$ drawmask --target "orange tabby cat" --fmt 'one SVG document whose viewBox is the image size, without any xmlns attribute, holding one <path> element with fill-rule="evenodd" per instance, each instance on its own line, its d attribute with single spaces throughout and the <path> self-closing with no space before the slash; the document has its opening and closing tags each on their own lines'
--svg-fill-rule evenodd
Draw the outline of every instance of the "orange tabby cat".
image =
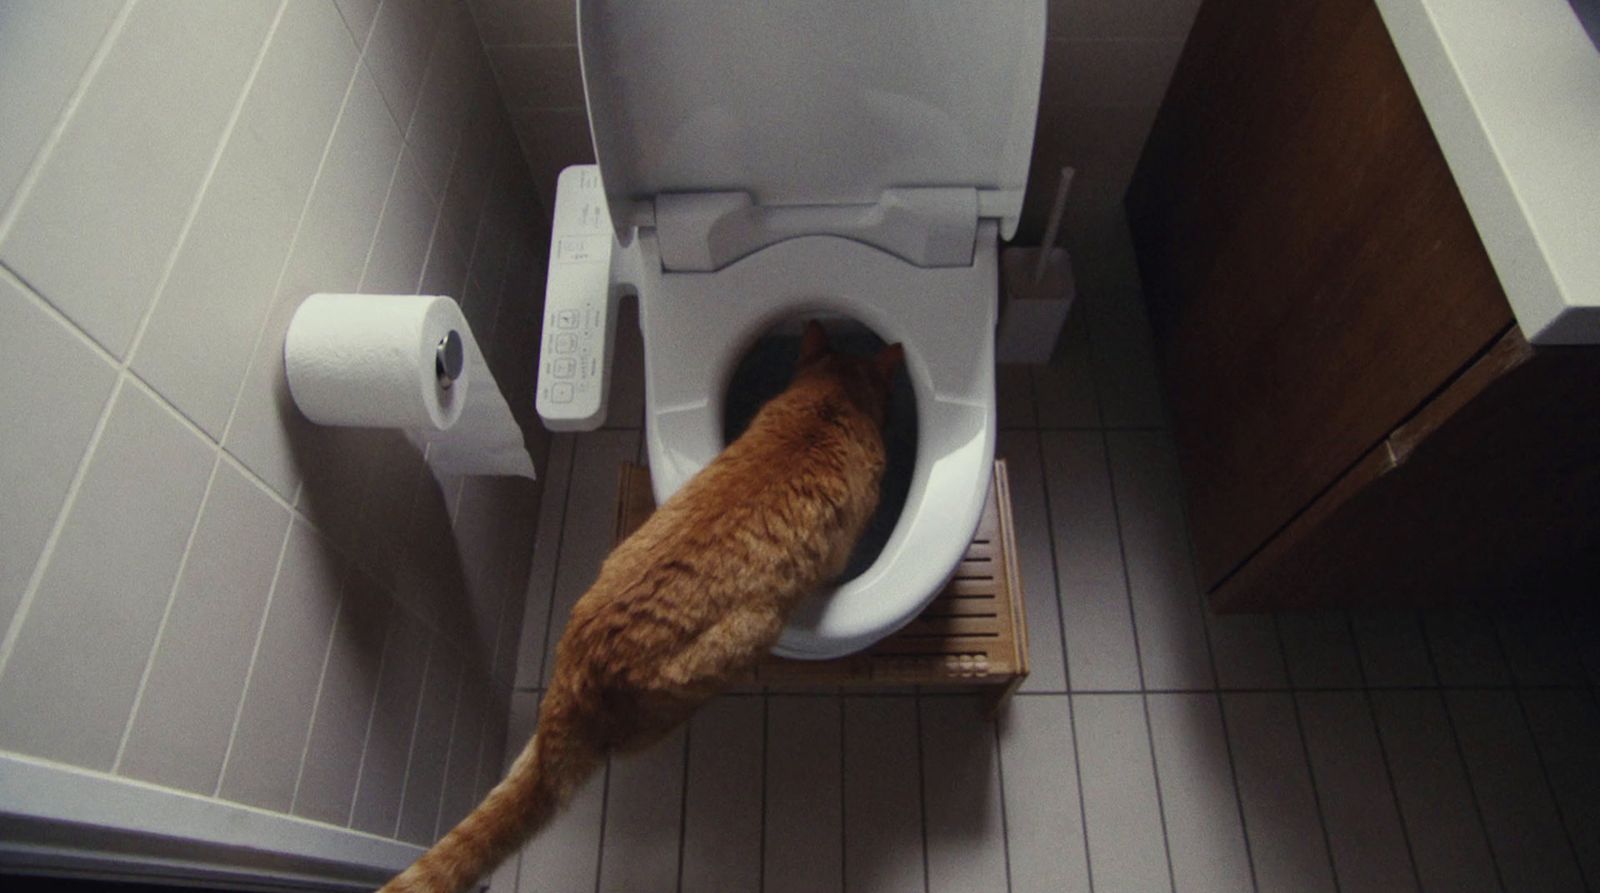
<svg viewBox="0 0 1600 893">
<path fill-rule="evenodd" d="M 806 327 L 795 377 L 787 390 L 763 407 L 745 432 L 659 509 L 608 557 L 594 585 L 578 601 L 558 646 L 551 682 L 541 704 L 536 734 L 482 804 L 409 868 L 384 887 L 384 891 L 460 891 L 476 881 L 538 829 L 611 752 L 649 745 L 688 718 L 691 712 L 768 653 L 798 600 L 841 572 L 876 503 L 885 457 L 881 432 L 891 379 L 903 356 L 897 344 L 868 359 L 832 353 L 822 327 L 813 321 Z"/>
</svg>

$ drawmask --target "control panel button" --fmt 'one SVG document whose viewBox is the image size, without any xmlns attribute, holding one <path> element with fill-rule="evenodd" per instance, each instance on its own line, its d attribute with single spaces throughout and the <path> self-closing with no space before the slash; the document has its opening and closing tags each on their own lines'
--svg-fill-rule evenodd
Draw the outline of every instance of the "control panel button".
<svg viewBox="0 0 1600 893">
<path fill-rule="evenodd" d="M 559 334 L 554 337 L 552 345 L 552 349 L 557 353 L 573 353 L 576 349 L 576 339 L 574 335 L 570 334 Z"/>
<path fill-rule="evenodd" d="M 580 316 L 578 310 L 562 310 L 557 312 L 556 317 L 556 327 L 562 329 L 575 329 L 579 326 Z"/>
<path fill-rule="evenodd" d="M 570 383 L 560 382 L 552 385 L 550 394 L 552 402 L 559 403 L 568 403 L 572 401 L 574 393 L 574 386 Z"/>
<path fill-rule="evenodd" d="M 558 378 L 572 378 L 576 373 L 576 360 L 571 357 L 561 357 L 555 359 L 552 364 L 551 369 L 552 374 Z"/>
</svg>

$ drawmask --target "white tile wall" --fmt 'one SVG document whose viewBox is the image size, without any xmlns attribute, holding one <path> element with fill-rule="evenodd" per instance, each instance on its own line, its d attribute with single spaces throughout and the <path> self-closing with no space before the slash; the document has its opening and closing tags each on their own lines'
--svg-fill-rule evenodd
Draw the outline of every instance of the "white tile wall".
<svg viewBox="0 0 1600 893">
<path fill-rule="evenodd" d="M 475 304 L 475 327 L 541 461 L 547 449 L 528 409 L 547 223 L 463 0 L 293 0 L 23 3 L 0 3 L 0 323 L 13 340 L 14 373 L 0 385 L 0 411 L 13 420 L 0 439 L 0 749 L 423 843 L 469 805 L 499 770 L 541 486 L 496 480 L 435 482 L 417 448 L 399 434 L 313 429 L 288 404 L 281 373 L 282 334 L 297 303 L 313 290 L 417 291 L 421 283 Z"/>
<path fill-rule="evenodd" d="M 996 724 L 985 723 L 969 697 L 928 692 L 779 693 L 744 688 L 716 700 L 693 719 L 685 736 L 597 774 L 575 804 L 498 876 L 493 891 L 623 889 L 768 890 L 1240 891 L 1577 889 L 1594 882 L 1600 826 L 1593 780 L 1600 777 L 1600 713 L 1595 706 L 1600 630 L 1588 605 L 1517 611 L 1388 612 L 1217 616 L 1206 609 L 1193 575 L 1174 448 L 1162 424 L 1119 424 L 1100 416 L 1107 377 L 1139 375 L 1140 353 L 1101 345 L 1150 336 L 1131 313 L 1127 332 L 1082 325 L 1070 336 L 1081 359 L 1034 375 L 1002 374 L 1000 453 L 1009 461 L 1034 673 Z M 576 598 L 592 580 L 611 533 L 618 465 L 639 455 L 638 418 L 630 412 L 602 432 L 556 437 L 527 596 L 516 685 L 525 710 L 539 693 L 550 651 Z M 637 342 L 626 338 L 617 361 L 619 394 L 638 385 Z M 507 751 L 523 745 L 527 731 L 512 731 Z"/>
</svg>

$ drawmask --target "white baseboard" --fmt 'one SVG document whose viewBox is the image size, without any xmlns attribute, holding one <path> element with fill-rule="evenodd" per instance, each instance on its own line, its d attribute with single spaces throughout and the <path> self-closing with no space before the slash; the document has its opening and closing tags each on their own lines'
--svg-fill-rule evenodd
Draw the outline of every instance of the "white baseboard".
<svg viewBox="0 0 1600 893">
<path fill-rule="evenodd" d="M 0 751 L 0 868 L 10 871 L 166 878 L 252 888 L 370 888 L 405 867 L 424 851 L 419 847 L 361 832 L 17 754 Z"/>
</svg>

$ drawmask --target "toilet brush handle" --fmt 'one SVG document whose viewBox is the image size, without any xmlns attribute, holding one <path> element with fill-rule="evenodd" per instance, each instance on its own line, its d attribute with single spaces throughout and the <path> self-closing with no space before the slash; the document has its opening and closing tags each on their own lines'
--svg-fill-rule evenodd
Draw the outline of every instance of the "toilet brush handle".
<svg viewBox="0 0 1600 893">
<path fill-rule="evenodd" d="M 1055 245 L 1063 215 L 1067 196 L 1075 171 L 1070 167 L 1064 167 L 1061 171 L 1061 175 L 1043 239 L 1040 245 L 1040 251 L 1033 274 L 1033 283 L 1037 284 L 1042 281 L 1051 251 Z"/>
</svg>

